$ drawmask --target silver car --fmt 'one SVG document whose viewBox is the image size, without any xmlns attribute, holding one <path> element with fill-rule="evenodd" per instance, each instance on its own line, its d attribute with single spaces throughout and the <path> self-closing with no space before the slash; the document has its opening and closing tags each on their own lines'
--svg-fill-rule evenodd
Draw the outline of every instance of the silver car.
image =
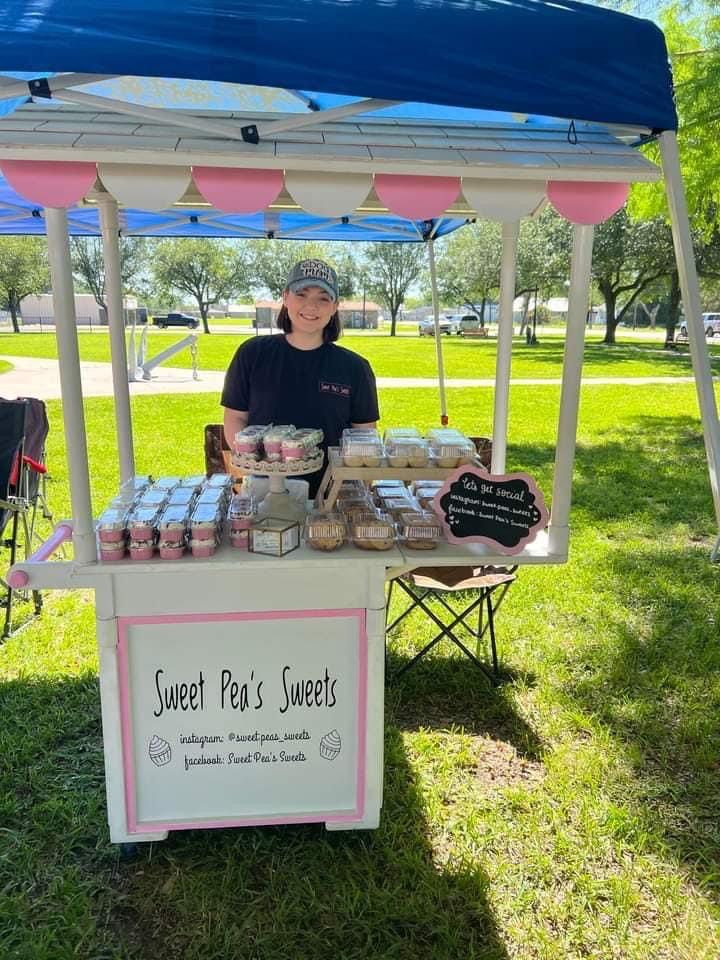
<svg viewBox="0 0 720 960">
<path fill-rule="evenodd" d="M 720 337 L 720 312 L 707 312 L 702 314 L 702 319 L 706 337 L 711 338 L 716 336 Z M 679 333 L 682 338 L 687 338 L 688 334 L 687 327 L 687 322 L 683 319 L 680 324 Z"/>
</svg>

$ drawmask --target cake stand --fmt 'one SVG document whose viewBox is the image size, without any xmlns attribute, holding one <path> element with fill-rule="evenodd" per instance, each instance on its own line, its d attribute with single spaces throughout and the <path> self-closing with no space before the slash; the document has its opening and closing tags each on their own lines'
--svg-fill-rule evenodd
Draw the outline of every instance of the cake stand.
<svg viewBox="0 0 720 960">
<path fill-rule="evenodd" d="M 307 512 L 305 506 L 290 496 L 286 482 L 289 477 L 295 478 L 317 472 L 323 467 L 324 457 L 322 451 L 316 456 L 305 459 L 281 464 L 289 468 L 283 472 L 279 470 L 280 463 L 267 461 L 254 461 L 237 454 L 232 456 L 232 464 L 256 476 L 265 476 L 269 478 L 269 490 L 258 506 L 258 517 L 273 517 L 303 523 Z"/>
</svg>

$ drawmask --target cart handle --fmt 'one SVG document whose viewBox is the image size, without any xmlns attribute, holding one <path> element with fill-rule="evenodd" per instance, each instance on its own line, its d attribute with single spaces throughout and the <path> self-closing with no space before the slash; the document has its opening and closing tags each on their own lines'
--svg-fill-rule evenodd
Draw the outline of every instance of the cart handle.
<svg viewBox="0 0 720 960">
<path fill-rule="evenodd" d="M 61 521 L 50 536 L 31 556 L 25 563 L 37 563 L 45 561 L 65 542 L 72 538 L 73 530 L 71 521 Z M 23 589 L 29 584 L 29 576 L 25 571 L 16 567 L 11 567 L 7 577 L 7 582 L 12 589 Z"/>
</svg>

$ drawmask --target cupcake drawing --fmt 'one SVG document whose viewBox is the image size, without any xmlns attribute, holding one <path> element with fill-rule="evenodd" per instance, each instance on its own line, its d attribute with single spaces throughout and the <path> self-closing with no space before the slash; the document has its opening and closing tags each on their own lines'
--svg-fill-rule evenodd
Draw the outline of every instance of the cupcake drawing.
<svg viewBox="0 0 720 960">
<path fill-rule="evenodd" d="M 322 758 L 329 760 L 334 760 L 339 754 L 342 746 L 339 732 L 334 729 L 323 736 L 320 742 L 319 750 Z"/>
<path fill-rule="evenodd" d="M 170 762 L 172 755 L 170 743 L 154 734 L 150 742 L 148 749 L 149 757 L 156 766 L 162 766 Z"/>
</svg>

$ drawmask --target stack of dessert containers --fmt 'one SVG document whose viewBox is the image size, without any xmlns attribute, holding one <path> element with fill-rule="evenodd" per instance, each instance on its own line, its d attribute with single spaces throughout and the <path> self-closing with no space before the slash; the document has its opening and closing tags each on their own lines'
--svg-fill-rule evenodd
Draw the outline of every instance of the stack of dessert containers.
<svg viewBox="0 0 720 960">
<path fill-rule="evenodd" d="M 204 502 L 198 498 L 190 520 L 190 536 L 189 545 L 193 557 L 206 558 L 214 554 L 221 535 L 222 529 L 220 507 L 220 501 L 212 502 Z"/>
<path fill-rule="evenodd" d="M 146 505 L 141 501 L 130 513 L 127 524 L 129 537 L 128 548 L 131 560 L 148 560 L 152 558 L 154 551 L 156 526 L 159 509 L 157 505 Z"/>
<path fill-rule="evenodd" d="M 471 464 L 475 462 L 476 452 L 473 442 L 460 432 L 451 428 L 438 428 L 428 431 L 428 437 L 432 454 L 438 467 L 447 468 L 452 468 L 465 463 Z"/>
<path fill-rule="evenodd" d="M 158 547 L 160 558 L 164 560 L 172 560 L 179 559 L 184 555 L 187 536 L 188 514 L 188 504 L 169 504 L 163 510 L 158 519 Z"/>
<path fill-rule="evenodd" d="M 227 514 L 227 522 L 230 545 L 235 548 L 248 549 L 249 541 L 249 530 L 257 513 L 257 506 L 253 497 L 244 491 L 233 496 L 229 504 Z"/>
<path fill-rule="evenodd" d="M 113 561 L 122 559 L 125 555 L 127 527 L 127 510 L 123 507 L 109 507 L 100 516 L 97 523 L 100 559 L 104 561 Z"/>
</svg>

